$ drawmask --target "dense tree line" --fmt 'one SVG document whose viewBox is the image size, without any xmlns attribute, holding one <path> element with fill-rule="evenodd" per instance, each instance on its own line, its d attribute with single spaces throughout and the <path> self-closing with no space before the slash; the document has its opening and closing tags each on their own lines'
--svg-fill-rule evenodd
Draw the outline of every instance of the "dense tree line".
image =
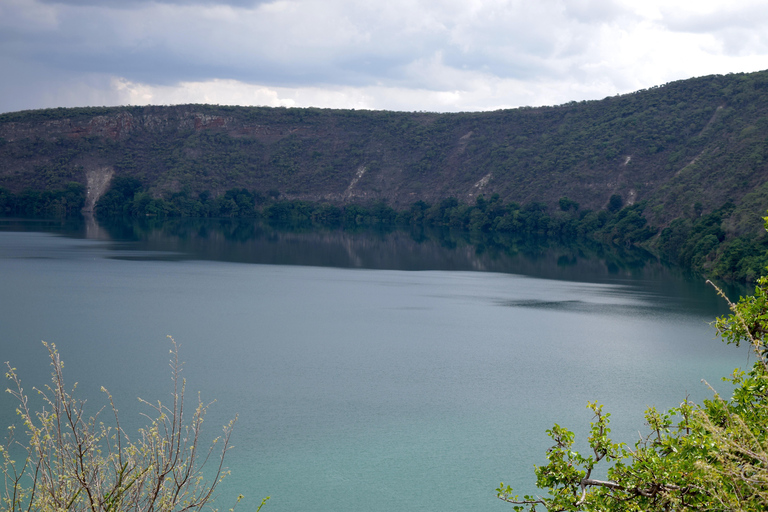
<svg viewBox="0 0 768 512">
<path fill-rule="evenodd" d="M 79 183 L 71 182 L 64 189 L 50 190 L 26 190 L 18 194 L 14 194 L 8 190 L 0 187 L 0 216 L 41 217 L 66 217 L 79 215 L 84 206 L 86 195 L 85 187 Z"/>
<path fill-rule="evenodd" d="M 320 227 L 335 229 L 415 229 L 450 230 L 455 233 L 467 232 L 467 238 L 486 245 L 497 243 L 503 246 L 513 239 L 516 246 L 520 238 L 551 239 L 567 243 L 591 241 L 615 248 L 641 247 L 676 265 L 714 277 L 730 280 L 754 281 L 768 265 L 768 240 L 767 236 L 748 233 L 740 236 L 729 236 L 727 226 L 733 222 L 737 208 L 731 201 L 706 215 L 695 209 L 690 216 L 677 218 L 661 230 L 647 222 L 645 202 L 625 205 L 621 196 L 613 194 L 604 210 L 585 209 L 568 197 L 561 197 L 555 209 L 537 201 L 523 205 L 503 201 L 497 193 L 488 198 L 480 195 L 472 205 L 450 197 L 432 204 L 418 200 L 407 209 L 397 210 L 383 202 L 344 205 L 284 199 L 276 189 L 263 192 L 237 188 L 215 197 L 206 191 L 194 195 L 184 191 L 168 194 L 163 198 L 153 197 L 138 179 L 125 176 L 116 178 L 96 205 L 96 214 L 101 219 L 121 217 L 138 218 L 256 218 L 278 227 L 307 229 Z M 29 190 L 17 195 L 0 188 L 0 214 L 7 216 L 42 217 L 61 217 L 79 215 L 85 200 L 84 186 L 71 182 L 66 189 L 49 191 Z"/>
<path fill-rule="evenodd" d="M 561 198 L 555 210 L 543 203 L 534 202 L 523 205 L 514 202 L 504 203 L 496 193 L 489 198 L 480 195 L 472 205 L 451 197 L 432 204 L 418 200 L 407 209 L 398 211 L 383 202 L 341 205 L 281 199 L 279 192 L 274 190 L 264 193 L 233 188 L 215 199 L 206 191 L 193 198 L 187 193 L 174 193 L 166 199 L 151 198 L 138 181 L 130 178 L 119 178 L 97 204 L 97 214 L 101 217 L 124 215 L 130 216 L 259 218 L 275 226 L 306 228 L 317 227 L 355 229 L 435 228 L 489 235 L 546 238 L 567 242 L 591 240 L 613 247 L 643 247 L 670 262 L 709 276 L 731 280 L 754 281 L 768 265 L 768 237 L 751 234 L 728 236 L 725 225 L 733 218 L 735 206 L 729 202 L 709 214 L 678 218 L 662 230 L 649 224 L 644 213 L 648 203 L 643 202 L 625 205 L 621 196 L 613 195 L 604 210 L 581 209 L 578 203 L 566 197 Z"/>
<path fill-rule="evenodd" d="M 415 202 L 407 209 L 398 211 L 381 201 L 368 204 L 337 204 L 281 199 L 280 192 L 273 190 L 266 193 L 244 189 L 232 189 L 215 198 L 207 190 L 195 196 L 182 192 L 170 194 L 165 198 L 152 198 L 136 178 L 121 177 L 114 180 L 110 188 L 96 205 L 96 214 L 103 218 L 119 216 L 144 217 L 213 217 L 260 218 L 273 224 L 310 227 L 357 228 L 432 227 L 490 233 L 514 234 L 571 239 L 595 235 L 618 246 L 638 245 L 655 235 L 658 230 L 649 226 L 643 214 L 644 202 L 624 207 L 621 196 L 614 196 L 606 209 L 598 211 L 579 208 L 579 204 L 565 197 L 561 198 L 558 209 L 551 211 L 546 204 L 538 202 L 521 205 L 515 202 L 505 203 L 496 193 L 487 199 L 481 194 L 472 205 L 451 197 L 432 204 L 422 201 Z"/>
</svg>

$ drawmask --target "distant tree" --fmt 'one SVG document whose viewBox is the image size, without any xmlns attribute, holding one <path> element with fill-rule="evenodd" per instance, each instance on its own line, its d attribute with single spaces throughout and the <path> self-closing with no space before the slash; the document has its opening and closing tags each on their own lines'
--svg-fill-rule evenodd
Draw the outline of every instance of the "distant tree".
<svg viewBox="0 0 768 512">
<path fill-rule="evenodd" d="M 564 196 L 559 199 L 559 206 L 562 211 L 570 211 L 571 209 L 578 210 L 580 206 L 578 202 L 571 200 Z"/>
<path fill-rule="evenodd" d="M 608 204 L 608 210 L 612 212 L 616 212 L 620 210 L 623 206 L 623 200 L 620 194 L 615 194 L 610 197 Z"/>
<path fill-rule="evenodd" d="M 109 189 L 98 201 L 95 208 L 96 214 L 103 217 L 125 216 L 129 216 L 133 213 L 133 206 L 134 196 L 142 190 L 142 184 L 137 178 L 122 176 L 113 179 Z"/>
</svg>

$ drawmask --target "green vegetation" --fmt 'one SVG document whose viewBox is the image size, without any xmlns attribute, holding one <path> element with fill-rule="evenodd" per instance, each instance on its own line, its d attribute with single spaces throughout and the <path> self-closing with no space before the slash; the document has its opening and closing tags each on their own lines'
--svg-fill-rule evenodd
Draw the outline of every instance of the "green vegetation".
<svg viewBox="0 0 768 512">
<path fill-rule="evenodd" d="M 535 202 L 524 205 L 504 202 L 497 193 L 487 199 L 482 194 L 471 205 L 451 196 L 433 204 L 420 200 L 399 211 L 382 201 L 366 205 L 353 203 L 338 205 L 332 203 L 282 199 L 279 191 L 271 190 L 266 193 L 232 188 L 216 198 L 208 190 L 193 196 L 186 192 L 171 193 L 165 198 L 154 198 L 137 178 L 117 177 L 96 205 L 96 214 L 102 219 L 122 217 L 167 219 L 176 217 L 211 218 L 256 218 L 273 226 L 288 229 L 324 228 L 353 230 L 366 229 L 451 230 L 455 232 L 466 231 L 473 240 L 492 238 L 498 241 L 508 239 L 549 239 L 562 243 L 600 243 L 611 249 L 640 247 L 669 262 L 713 278 L 735 281 L 755 281 L 768 263 L 768 237 L 751 233 L 735 236 L 732 226 L 742 221 L 739 210 L 731 201 L 709 213 L 677 218 L 663 229 L 650 225 L 645 214 L 647 201 L 624 206 L 621 196 L 613 195 L 603 210 L 580 209 L 580 204 L 564 196 L 558 200 L 558 209 L 550 209 L 545 203 Z M 29 191 L 16 195 L 0 188 L 0 212 L 7 216 L 42 217 L 61 217 L 78 215 L 85 199 L 83 186 L 72 182 L 65 191 Z"/>
<path fill-rule="evenodd" d="M 762 511 L 768 507 L 768 341 L 768 277 L 759 278 L 754 296 L 743 298 L 736 304 L 730 303 L 733 314 L 717 319 L 716 328 L 726 343 L 750 343 L 757 360 L 749 372 L 737 370 L 726 380 L 735 386 L 731 400 L 716 395 L 699 406 L 686 400 L 678 407 L 662 413 L 651 407 L 644 415 L 650 431 L 631 448 L 610 438 L 609 416 L 596 402 L 587 405 L 595 416 L 588 439 L 590 452 L 583 454 L 573 450 L 575 438 L 573 433 L 557 424 L 547 432 L 555 443 L 547 452 L 548 464 L 536 468 L 537 486 L 548 494 L 544 497 L 530 495 L 519 497 L 510 486 L 502 484 L 497 490 L 499 498 L 513 504 L 515 510 L 588 511 Z M 594 478 L 595 470 L 607 465 L 607 479 Z"/>
<path fill-rule="evenodd" d="M 121 217 L 141 217 L 148 216 L 164 218 L 172 217 L 225 218 L 252 218 L 261 216 L 256 208 L 266 200 L 264 195 L 244 189 L 233 189 L 215 198 L 206 190 L 194 197 L 185 192 L 172 194 L 166 199 L 152 197 L 137 179 L 129 177 L 118 177 L 113 180 L 109 189 L 96 204 L 95 212 L 100 218 Z"/>
<path fill-rule="evenodd" d="M 200 431 L 208 406 L 199 401 L 191 413 L 184 408 L 185 381 L 180 377 L 181 365 L 178 359 L 178 346 L 172 338 L 171 362 L 173 382 L 172 404 L 142 401 L 152 412 L 151 424 L 139 430 L 133 439 L 122 429 L 112 397 L 104 388 L 112 418 L 108 420 L 100 415 L 86 417 L 84 401 L 76 399 L 64 384 L 63 365 L 55 346 L 46 344 L 52 369 L 52 382 L 43 389 L 36 390 L 43 400 L 43 409 L 34 411 L 14 369 L 9 364 L 6 376 L 14 387 L 8 390 L 18 401 L 17 413 L 24 424 L 24 439 L 17 439 L 15 429 L 10 427 L 6 444 L 0 447 L 4 485 L 0 494 L 0 502 L 6 511 L 52 511 L 75 510 L 108 511 L 153 511 L 200 510 L 211 504 L 216 487 L 225 475 L 224 458 L 228 448 L 234 420 L 224 427 L 223 433 L 207 451 L 200 443 Z M 220 451 L 209 481 L 204 480 L 203 471 L 218 441 Z M 21 455 L 21 463 L 12 457 Z"/>
<path fill-rule="evenodd" d="M 728 225 L 736 217 L 734 204 L 729 202 L 712 212 L 693 220 L 686 218 L 678 218 L 671 222 L 669 226 L 663 229 L 654 244 L 661 256 L 678 265 L 695 270 L 712 278 L 720 278 L 728 280 L 755 281 L 768 265 L 768 238 L 750 233 L 736 237 L 729 237 L 726 230 Z"/>
<path fill-rule="evenodd" d="M 56 109 L 0 114 L 0 215 L 59 216 L 76 213 L 89 193 L 88 205 L 98 197 L 101 184 L 112 186 L 95 206 L 100 217 L 252 217 L 272 223 L 345 227 L 432 226 L 489 233 L 588 238 L 617 246 L 639 245 L 669 261 L 713 277 L 754 281 L 767 262 L 768 241 L 754 212 L 768 209 L 768 72 L 700 77 L 598 101 L 572 102 L 561 106 L 450 114 L 200 105 Z"/>
<path fill-rule="evenodd" d="M 400 211 L 420 199 L 433 204 L 451 196 L 471 204 L 479 193 L 498 194 L 504 202 L 526 204 L 537 201 L 556 209 L 562 197 L 591 210 L 610 209 L 645 201 L 648 223 L 665 228 L 672 219 L 707 214 L 731 200 L 738 209 L 749 202 L 749 212 L 768 207 L 768 72 L 694 78 L 598 101 L 574 102 L 558 106 L 473 113 L 417 113 L 306 108 L 300 109 L 201 105 L 56 109 L 0 114 L 0 186 L 12 191 L 64 189 L 71 180 L 85 185 L 88 177 L 107 169 L 117 176 L 139 179 L 151 199 L 166 199 L 179 192 L 194 201 L 207 189 L 215 199 L 231 188 L 261 192 L 280 189 L 285 199 L 342 204 L 385 201 Z M 759 229 L 760 222 L 753 220 L 733 226 L 735 236 Z"/>
<path fill-rule="evenodd" d="M 49 190 L 36 190 L 28 189 L 19 194 L 14 194 L 4 188 L 0 188 L 0 216 L 41 217 L 54 217 L 58 218 L 79 215 L 85 203 L 85 187 L 79 183 L 70 182 L 65 189 Z"/>
<path fill-rule="evenodd" d="M 557 210 L 551 211 L 545 203 L 535 202 L 524 205 L 503 202 L 497 193 L 487 199 L 482 194 L 471 205 L 450 197 L 433 204 L 418 200 L 407 209 L 398 211 L 381 201 L 369 205 L 353 204 L 340 205 L 281 199 L 278 191 L 263 194 L 242 189 L 233 189 L 214 199 L 206 190 L 194 198 L 185 193 L 175 193 L 167 199 L 152 199 L 139 181 L 132 178 L 115 178 L 110 189 L 97 204 L 96 213 L 101 217 L 129 216 L 138 217 L 208 217 L 259 218 L 272 225 L 295 229 L 307 228 L 378 229 L 447 229 L 477 233 L 501 239 L 505 237 L 547 239 L 568 243 L 591 241 L 615 248 L 641 247 L 670 262 L 711 277 L 729 280 L 754 281 L 768 264 L 768 238 L 751 234 L 729 237 L 726 230 L 737 208 L 730 202 L 710 213 L 694 218 L 677 218 L 662 230 L 648 224 L 645 214 L 646 202 L 624 206 L 621 196 L 613 195 L 605 209 L 594 211 L 580 208 L 579 204 L 565 197 L 560 198 Z"/>
</svg>

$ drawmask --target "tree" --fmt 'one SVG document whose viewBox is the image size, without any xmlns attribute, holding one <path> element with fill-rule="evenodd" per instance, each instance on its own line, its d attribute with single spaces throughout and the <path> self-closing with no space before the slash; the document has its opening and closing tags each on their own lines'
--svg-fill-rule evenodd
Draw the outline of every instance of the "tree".
<svg viewBox="0 0 768 512">
<path fill-rule="evenodd" d="M 571 210 L 578 210 L 580 206 L 578 202 L 571 200 L 565 196 L 564 196 L 559 199 L 559 206 L 562 211 L 567 212 Z"/>
<path fill-rule="evenodd" d="M 235 420 L 228 422 L 222 433 L 207 450 L 200 443 L 200 431 L 208 406 L 199 400 L 187 423 L 188 412 L 184 404 L 185 380 L 180 377 L 182 366 L 178 358 L 178 345 L 171 337 L 171 363 L 173 386 L 170 403 L 140 401 L 151 410 L 151 423 L 138 431 L 137 437 L 132 440 L 122 428 L 112 396 L 104 389 L 112 414 L 112 421 L 102 420 L 99 413 L 89 417 L 85 412 L 85 402 L 75 398 L 65 386 L 62 361 L 54 344 L 45 344 L 49 354 L 53 380 L 42 389 L 35 389 L 45 403 L 41 411 L 33 411 L 15 370 L 8 364 L 7 376 L 14 387 L 8 390 L 18 401 L 17 412 L 23 422 L 26 438 L 17 442 L 14 428 L 10 427 L 6 444 L 0 448 L 4 486 L 0 493 L 0 502 L 6 511 L 61 511 L 65 510 L 116 511 L 175 511 L 200 510 L 211 504 L 217 486 L 225 475 L 224 461 Z M 208 482 L 203 477 L 203 469 L 213 456 L 213 466 Z M 20 453 L 24 459 L 18 463 L 11 457 Z"/>
<path fill-rule="evenodd" d="M 621 195 L 615 194 L 610 197 L 608 204 L 608 210 L 615 213 L 620 210 L 623 206 L 623 199 Z"/>
<path fill-rule="evenodd" d="M 515 510 L 580 511 L 763 511 L 768 509 L 768 343 L 768 277 L 759 279 L 754 296 L 743 298 L 736 304 L 729 302 L 733 314 L 716 320 L 715 326 L 726 343 L 750 343 L 757 359 L 749 372 L 737 371 L 725 380 L 732 382 L 735 387 L 731 400 L 716 395 L 699 406 L 686 400 L 678 407 L 662 413 L 653 408 L 645 412 L 649 433 L 631 448 L 610 439 L 609 416 L 598 403 L 587 404 L 594 414 L 588 439 L 591 453 L 583 454 L 572 450 L 575 435 L 557 424 L 547 432 L 554 442 L 547 454 L 548 465 L 536 467 L 537 487 L 546 491 L 548 496 L 517 496 L 511 487 L 502 483 L 497 490 L 498 498 L 513 504 Z M 593 471 L 600 464 L 610 464 L 605 481 L 593 477 Z"/>
</svg>

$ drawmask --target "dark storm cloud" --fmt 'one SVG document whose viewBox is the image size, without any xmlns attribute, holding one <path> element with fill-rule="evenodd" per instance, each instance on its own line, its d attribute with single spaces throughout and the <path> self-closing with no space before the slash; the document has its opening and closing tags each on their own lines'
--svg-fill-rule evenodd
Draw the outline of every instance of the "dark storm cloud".
<svg viewBox="0 0 768 512">
<path fill-rule="evenodd" d="M 122 11 L 102 6 L 92 9 L 83 6 L 81 2 L 72 1 L 55 13 L 55 29 L 22 27 L 7 29 L 0 40 L 15 48 L 7 54 L 61 71 L 111 74 L 150 84 L 165 85 L 177 82 L 218 78 L 291 86 L 319 83 L 359 85 L 378 80 L 403 79 L 402 69 L 416 58 L 420 47 L 428 53 L 439 46 L 439 40 L 414 34 L 389 41 L 393 27 L 372 30 L 365 26 L 370 20 L 346 20 L 342 8 L 315 4 L 316 13 L 307 13 L 308 8 L 286 13 L 274 12 L 261 13 L 254 9 L 231 9 L 231 2 L 205 3 L 206 9 L 178 8 L 168 3 L 141 3 L 141 10 Z"/>
</svg>

